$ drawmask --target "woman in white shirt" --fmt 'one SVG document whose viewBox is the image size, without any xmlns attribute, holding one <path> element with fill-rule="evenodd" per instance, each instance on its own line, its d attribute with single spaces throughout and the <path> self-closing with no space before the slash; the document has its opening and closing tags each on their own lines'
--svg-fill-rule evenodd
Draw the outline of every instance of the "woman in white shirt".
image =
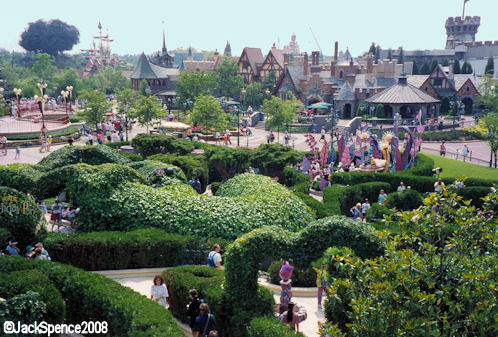
<svg viewBox="0 0 498 337">
<path fill-rule="evenodd" d="M 151 298 L 166 308 L 167 308 L 167 304 L 169 304 L 169 294 L 165 282 L 164 284 L 164 280 L 160 275 L 156 275 L 153 280 L 153 284 L 151 288 Z"/>
</svg>

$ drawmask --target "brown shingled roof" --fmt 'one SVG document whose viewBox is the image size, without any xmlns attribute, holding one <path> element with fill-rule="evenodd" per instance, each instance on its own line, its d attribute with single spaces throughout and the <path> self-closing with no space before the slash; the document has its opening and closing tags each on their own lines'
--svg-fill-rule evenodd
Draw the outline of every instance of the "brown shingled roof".
<svg viewBox="0 0 498 337">
<path fill-rule="evenodd" d="M 365 100 L 366 102 L 376 104 L 422 104 L 439 103 L 440 101 L 436 99 L 408 83 L 398 82 L 398 83 L 376 94 Z"/>
<path fill-rule="evenodd" d="M 257 48 L 245 47 L 242 54 L 245 52 L 249 61 L 250 64 L 253 71 L 257 71 L 257 67 L 264 62 L 264 58 L 262 52 L 260 48 Z"/>
</svg>

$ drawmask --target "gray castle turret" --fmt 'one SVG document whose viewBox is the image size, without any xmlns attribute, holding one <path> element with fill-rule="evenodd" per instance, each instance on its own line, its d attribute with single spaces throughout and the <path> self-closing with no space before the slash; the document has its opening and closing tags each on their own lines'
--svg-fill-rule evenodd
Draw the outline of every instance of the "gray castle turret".
<svg viewBox="0 0 498 337">
<path fill-rule="evenodd" d="M 481 18 L 478 16 L 468 16 L 464 18 L 460 17 L 449 17 L 446 21 L 445 25 L 447 37 L 446 45 L 446 49 L 452 49 L 459 45 L 463 44 L 467 42 L 474 42 L 477 40 L 475 38 L 479 27 Z"/>
</svg>

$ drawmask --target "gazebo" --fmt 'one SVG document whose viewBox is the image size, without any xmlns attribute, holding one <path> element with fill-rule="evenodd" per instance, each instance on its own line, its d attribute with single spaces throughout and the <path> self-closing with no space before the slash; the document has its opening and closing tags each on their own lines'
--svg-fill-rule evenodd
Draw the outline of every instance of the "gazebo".
<svg viewBox="0 0 498 337">
<path fill-rule="evenodd" d="M 402 118 L 413 118 L 420 109 L 422 110 L 422 115 L 424 118 L 428 116 L 434 117 L 438 116 L 440 101 L 420 90 L 414 86 L 407 83 L 407 76 L 402 76 L 398 78 L 398 83 L 376 94 L 365 100 L 365 102 L 374 107 L 380 104 L 384 105 L 384 110 L 387 118 L 393 118 L 398 112 Z"/>
</svg>

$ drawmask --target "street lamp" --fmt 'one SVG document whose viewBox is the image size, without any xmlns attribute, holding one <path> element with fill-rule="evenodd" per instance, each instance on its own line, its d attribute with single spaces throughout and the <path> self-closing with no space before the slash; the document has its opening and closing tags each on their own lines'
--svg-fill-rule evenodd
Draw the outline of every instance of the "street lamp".
<svg viewBox="0 0 498 337">
<path fill-rule="evenodd" d="M 69 91 L 68 99 L 69 97 L 69 106 L 70 106 L 69 110 L 72 114 L 72 96 L 73 86 L 67 86 L 66 89 L 68 93 Z"/>
<path fill-rule="evenodd" d="M 14 88 L 13 90 L 16 96 L 16 100 L 18 112 L 18 116 L 19 118 L 21 117 L 20 102 L 20 97 L 22 93 L 22 89 L 18 88 Z"/>
<path fill-rule="evenodd" d="M 129 108 L 128 105 L 125 105 L 123 108 L 123 109 L 125 113 L 125 127 L 126 141 L 128 141 L 128 124 L 127 113 Z"/>
<path fill-rule="evenodd" d="M 67 99 L 69 95 L 69 92 L 67 91 L 62 90 L 61 93 L 61 97 L 62 95 L 65 105 L 66 119 L 66 123 L 70 122 L 69 121 L 69 117 L 67 107 Z"/>
<path fill-rule="evenodd" d="M 37 85 L 40 90 L 41 96 L 39 97 L 35 95 L 34 99 L 36 100 L 34 101 L 38 101 L 41 107 L 42 119 L 42 130 L 45 129 L 44 118 L 44 108 L 45 104 L 48 100 L 49 99 L 48 95 L 45 94 L 45 89 L 47 88 L 47 84 L 46 83 L 42 84 L 41 83 L 37 83 Z"/>
</svg>

